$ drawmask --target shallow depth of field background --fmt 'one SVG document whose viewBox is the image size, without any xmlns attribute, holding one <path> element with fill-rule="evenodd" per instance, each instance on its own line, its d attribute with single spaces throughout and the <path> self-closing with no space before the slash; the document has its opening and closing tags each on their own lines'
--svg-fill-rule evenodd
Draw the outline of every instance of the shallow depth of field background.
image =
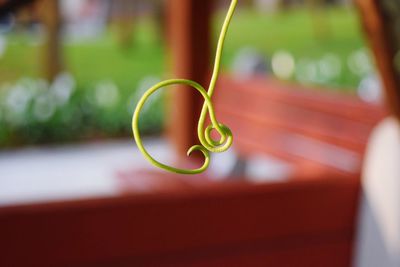
<svg viewBox="0 0 400 267">
<path fill-rule="evenodd" d="M 33 144 L 61 143 L 131 136 L 130 124 L 131 116 L 137 100 L 147 88 L 165 78 L 172 78 L 168 72 L 169 58 L 160 6 L 156 1 L 136 1 L 131 16 L 121 25 L 118 11 L 113 10 L 111 1 L 65 1 L 61 3 L 69 8 L 63 8 L 63 23 L 61 33 L 63 71 L 51 82 L 43 78 L 43 53 L 46 31 L 40 21 L 31 14 L 17 14 L 0 24 L 0 149 Z M 232 24 L 223 57 L 223 69 L 240 76 L 255 72 L 259 75 L 272 75 L 279 79 L 316 86 L 322 90 L 343 90 L 351 94 L 358 94 L 367 101 L 374 101 L 378 94 L 379 86 L 371 61 L 369 52 L 363 40 L 357 12 L 351 5 L 330 1 L 317 7 L 310 5 L 306 2 L 293 5 L 281 6 L 249 4 L 239 7 Z M 142 131 L 149 135 L 158 135 L 163 128 L 164 112 L 164 93 L 154 97 L 144 112 L 141 127 Z M 218 35 L 228 1 L 221 1 L 214 14 L 214 39 Z M 80 11 L 71 18 L 71 10 Z M 104 16 L 99 18 L 99 9 Z"/>
</svg>

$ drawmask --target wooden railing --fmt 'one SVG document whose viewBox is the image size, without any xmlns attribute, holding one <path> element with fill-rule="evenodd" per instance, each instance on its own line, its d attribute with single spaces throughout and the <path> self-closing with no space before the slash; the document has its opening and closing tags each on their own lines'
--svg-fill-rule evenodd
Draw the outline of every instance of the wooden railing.
<svg viewBox="0 0 400 267">
<path fill-rule="evenodd" d="M 355 96 L 343 93 L 308 88 L 278 81 L 271 78 L 262 78 L 256 77 L 246 80 L 237 80 L 229 76 L 224 76 L 218 84 L 218 89 L 214 98 L 218 119 L 233 129 L 235 141 L 234 146 L 238 152 L 247 156 L 262 154 L 272 155 L 295 164 L 297 174 L 320 175 L 329 172 L 355 177 L 359 176 L 364 153 L 369 135 L 373 128 L 387 113 L 382 106 L 367 103 L 362 101 Z"/>
<path fill-rule="evenodd" d="M 390 14 L 383 8 L 385 0 L 356 0 L 362 19 L 362 20 L 367 37 L 375 57 L 376 64 L 383 80 L 387 105 L 390 109 L 390 112 L 398 118 L 400 118 L 400 69 L 396 68 L 395 59 L 400 50 L 399 34 L 397 26 L 399 21 L 398 16 L 400 15 Z"/>
<path fill-rule="evenodd" d="M 290 266 L 325 267 L 350 266 L 359 188 L 358 180 L 327 176 L 317 180 L 297 179 L 290 182 L 255 185 L 244 183 L 211 184 L 190 188 L 175 187 L 157 194 L 130 195 L 104 199 L 14 207 L 0 209 L 0 266 L 132 266 Z M 177 178 L 164 175 L 166 180 Z"/>
</svg>

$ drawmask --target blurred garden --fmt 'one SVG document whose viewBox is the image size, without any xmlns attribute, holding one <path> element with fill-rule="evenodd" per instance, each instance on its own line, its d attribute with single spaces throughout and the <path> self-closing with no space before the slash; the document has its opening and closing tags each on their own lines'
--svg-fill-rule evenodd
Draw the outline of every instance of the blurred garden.
<svg viewBox="0 0 400 267">
<path fill-rule="evenodd" d="M 131 117 L 137 101 L 143 92 L 162 79 L 169 77 L 167 47 L 161 23 L 154 16 L 155 11 L 146 9 L 123 23 L 122 32 L 118 21 L 106 18 L 102 25 L 88 34 L 78 35 L 65 25 L 61 27 L 61 48 L 62 70 L 51 80 L 43 78 L 43 53 L 46 40 L 46 29 L 38 22 L 20 23 L 15 17 L 0 23 L 0 148 L 30 144 L 59 143 L 131 136 Z M 325 5 L 317 9 L 311 9 L 305 6 L 272 11 L 260 9 L 254 6 L 243 6 L 238 10 L 229 33 L 223 59 L 224 71 L 243 74 L 273 75 L 279 79 L 335 90 L 344 90 L 352 94 L 360 93 L 358 89 L 367 89 L 366 98 L 370 97 L 369 88 L 377 84 L 369 53 L 364 44 L 356 10 L 347 5 Z M 143 114 L 141 131 L 149 135 L 159 134 L 163 127 L 164 95 L 156 95 L 148 104 Z M 225 13 L 224 7 L 214 15 L 215 37 Z M 84 24 L 76 23 L 75 28 L 83 28 Z M 121 34 L 126 34 L 128 40 L 121 40 Z"/>
</svg>

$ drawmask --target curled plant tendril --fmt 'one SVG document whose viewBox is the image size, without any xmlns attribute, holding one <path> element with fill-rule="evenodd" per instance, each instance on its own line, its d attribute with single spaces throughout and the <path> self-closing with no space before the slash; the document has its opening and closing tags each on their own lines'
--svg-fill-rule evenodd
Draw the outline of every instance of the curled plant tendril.
<svg viewBox="0 0 400 267">
<path fill-rule="evenodd" d="M 149 162 L 150 161 L 155 166 L 171 172 L 183 174 L 195 174 L 203 172 L 208 168 L 210 161 L 210 152 L 216 153 L 220 153 L 229 149 L 232 143 L 233 139 L 231 130 L 226 126 L 218 122 L 216 118 L 213 105 L 211 100 L 219 74 L 222 53 L 227 32 L 232 18 L 237 5 L 237 0 L 232 0 L 219 37 L 216 54 L 213 72 L 209 87 L 207 91 L 199 84 L 193 81 L 184 79 L 173 79 L 164 81 L 157 84 L 146 91 L 139 101 L 134 112 L 132 120 L 132 127 L 135 140 L 139 149 Z M 189 157 L 193 151 L 199 151 L 204 155 L 205 160 L 202 166 L 197 169 L 182 169 L 173 167 L 162 163 L 153 158 L 144 147 L 143 143 L 140 136 L 138 124 L 139 116 L 141 110 L 149 97 L 158 90 L 164 87 L 179 84 L 189 86 L 199 91 L 205 101 L 203 105 L 197 128 L 198 135 L 201 145 L 194 145 L 186 152 Z M 211 136 L 212 130 L 216 130 L 220 136 L 220 140 L 213 140 Z M 204 125 L 207 114 L 210 116 L 211 124 L 204 129 Z"/>
</svg>

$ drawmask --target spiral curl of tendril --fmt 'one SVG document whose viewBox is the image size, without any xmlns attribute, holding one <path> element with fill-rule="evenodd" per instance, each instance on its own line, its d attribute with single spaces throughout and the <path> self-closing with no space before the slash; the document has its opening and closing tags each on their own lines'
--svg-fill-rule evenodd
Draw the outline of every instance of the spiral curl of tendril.
<svg viewBox="0 0 400 267">
<path fill-rule="evenodd" d="M 204 172 L 208 168 L 210 161 L 210 152 L 216 153 L 220 153 L 229 149 L 232 144 L 233 138 L 231 130 L 225 125 L 218 122 L 215 115 L 213 104 L 211 98 L 214 92 L 220 69 L 221 59 L 226 35 L 232 18 L 237 5 L 238 0 L 232 0 L 221 31 L 218 42 L 213 72 L 209 87 L 207 91 L 199 84 L 193 81 L 185 79 L 172 79 L 160 82 L 146 91 L 139 101 L 134 112 L 132 120 L 132 127 L 134 138 L 139 149 L 148 161 L 157 167 L 172 172 L 182 174 L 196 174 Z M 200 151 L 203 155 L 205 159 L 203 164 L 200 168 L 194 169 L 182 169 L 173 167 L 162 163 L 153 158 L 145 148 L 141 139 L 138 125 L 139 115 L 145 103 L 150 96 L 158 90 L 171 85 L 186 85 L 197 90 L 204 97 L 204 102 L 197 127 L 198 135 L 201 145 L 194 145 L 186 152 L 189 157 L 193 151 Z M 220 136 L 220 140 L 213 140 L 211 136 L 212 130 L 216 130 Z M 211 123 L 204 130 L 204 124 L 208 113 Z"/>
</svg>

